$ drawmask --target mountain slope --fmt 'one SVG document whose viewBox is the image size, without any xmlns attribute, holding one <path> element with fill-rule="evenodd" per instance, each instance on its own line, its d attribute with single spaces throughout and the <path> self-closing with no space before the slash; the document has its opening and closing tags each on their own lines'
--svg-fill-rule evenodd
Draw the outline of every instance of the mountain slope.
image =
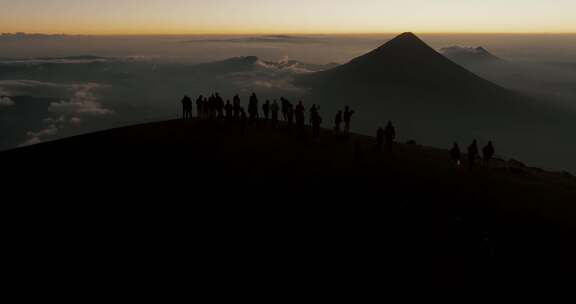
<svg viewBox="0 0 576 304">
<path fill-rule="evenodd" d="M 201 259 L 210 263 L 209 272 L 228 258 L 230 250 L 241 249 L 238 263 L 250 262 L 250 272 L 262 262 L 262 253 L 275 252 L 271 260 L 296 261 L 300 267 L 318 269 L 318 261 L 327 264 L 324 273 L 338 264 L 346 268 L 365 269 L 408 280 L 413 288 L 415 276 L 425 286 L 458 287 L 482 286 L 483 292 L 491 287 L 547 281 L 574 268 L 572 241 L 576 194 L 573 178 L 526 168 L 513 171 L 498 169 L 459 170 L 452 168 L 446 151 L 414 145 L 397 145 L 391 153 L 373 150 L 374 138 L 354 135 L 350 141 L 338 140 L 325 129 L 319 139 L 302 138 L 283 126 L 276 128 L 262 122 L 248 127 L 244 133 L 237 123 L 174 120 L 105 131 L 0 153 L 0 165 L 3 170 L 3 193 L 7 197 L 14 192 L 30 201 L 6 204 L 19 209 L 22 219 L 15 220 L 13 232 L 29 246 L 39 233 L 46 234 L 46 246 L 78 250 L 79 240 L 87 240 L 90 254 L 94 247 L 114 251 L 140 240 L 152 259 L 171 260 L 179 249 L 166 250 L 167 243 L 194 248 L 211 248 Z M 124 260 L 97 251 L 90 260 L 105 260 L 107 265 L 125 266 Z M 51 250 L 50 261 L 69 261 L 70 257 Z M 354 157 L 354 143 L 356 139 L 362 148 L 361 157 Z M 130 260 L 143 256 L 135 248 Z M 266 270 L 275 263 L 264 262 Z M 68 236 L 60 242 L 55 236 Z"/>
<path fill-rule="evenodd" d="M 367 90 L 372 93 L 381 91 L 384 95 L 392 93 L 409 95 L 415 93 L 419 95 L 432 94 L 445 97 L 483 96 L 499 96 L 509 94 L 506 90 L 490 82 L 479 77 L 444 57 L 429 46 L 412 33 L 403 33 L 380 47 L 343 65 L 330 70 L 313 74 L 298 80 L 300 84 L 316 89 L 320 88 L 336 88 L 343 85 L 348 90 L 356 88 Z M 408 87 L 409 91 L 401 92 Z"/>
</svg>

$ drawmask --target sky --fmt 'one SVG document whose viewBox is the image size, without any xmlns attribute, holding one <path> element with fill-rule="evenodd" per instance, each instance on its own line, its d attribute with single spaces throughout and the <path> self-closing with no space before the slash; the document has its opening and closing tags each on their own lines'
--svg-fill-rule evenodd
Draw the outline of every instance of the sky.
<svg viewBox="0 0 576 304">
<path fill-rule="evenodd" d="M 166 34 L 319 34 L 354 33 L 386 33 L 410 31 L 422 33 L 576 33 L 576 0 L 353 0 L 144 0 L 0 0 L 0 32 L 17 32 L 112 35 L 135 34 L 143 35 Z"/>
</svg>

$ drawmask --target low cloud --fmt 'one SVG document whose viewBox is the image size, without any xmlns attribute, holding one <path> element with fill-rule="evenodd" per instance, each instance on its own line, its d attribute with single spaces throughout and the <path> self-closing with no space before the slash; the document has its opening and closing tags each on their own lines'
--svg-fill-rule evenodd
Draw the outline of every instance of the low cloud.
<svg viewBox="0 0 576 304">
<path fill-rule="evenodd" d="M 103 106 L 99 101 L 95 91 L 108 86 L 95 83 L 85 83 L 87 84 L 69 85 L 67 89 L 73 93 L 69 99 L 50 103 L 48 111 L 53 115 L 42 120 L 45 127 L 38 131 L 28 131 L 26 134 L 26 139 L 20 146 L 36 144 L 55 137 L 65 128 L 72 126 L 81 124 L 85 117 L 97 117 L 111 115 L 115 112 Z"/>
<path fill-rule="evenodd" d="M 8 96 L 9 94 L 6 90 L 1 87 L 0 88 L 0 107 L 6 106 L 10 106 L 14 105 L 14 102 L 10 96 Z"/>
<path fill-rule="evenodd" d="M 70 100 L 51 103 L 49 109 L 50 112 L 68 116 L 73 116 L 77 118 L 82 115 L 97 116 L 110 115 L 114 113 L 112 110 L 106 108 L 99 102 L 97 97 L 94 92 L 94 90 L 104 87 L 102 85 L 95 83 L 86 83 L 88 84 L 77 85 L 73 87 L 74 91 L 73 95 Z"/>
<path fill-rule="evenodd" d="M 32 131 L 27 132 L 27 137 L 26 141 L 21 144 L 20 146 L 25 146 L 37 144 L 42 142 L 52 137 L 57 135 L 59 131 L 59 128 L 54 124 L 50 124 L 45 128 L 41 130 L 36 132 Z"/>
</svg>

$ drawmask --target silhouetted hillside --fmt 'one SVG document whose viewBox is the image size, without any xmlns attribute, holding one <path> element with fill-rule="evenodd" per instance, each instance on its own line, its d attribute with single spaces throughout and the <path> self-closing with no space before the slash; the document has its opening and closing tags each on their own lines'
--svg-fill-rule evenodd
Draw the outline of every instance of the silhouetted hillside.
<svg viewBox="0 0 576 304">
<path fill-rule="evenodd" d="M 573 269 L 572 226 L 575 216 L 576 186 L 573 177 L 531 169 L 515 163 L 509 169 L 500 160 L 490 169 L 478 168 L 472 171 L 452 168 L 447 151 L 415 145 L 398 145 L 390 152 L 374 150 L 374 138 L 354 135 L 349 141 L 338 139 L 325 129 L 319 139 L 303 138 L 284 126 L 273 127 L 263 122 L 250 126 L 243 132 L 240 123 L 177 120 L 129 127 L 70 138 L 0 153 L 0 165 L 3 169 L 5 195 L 15 192 L 33 201 L 11 207 L 27 210 L 20 233 L 48 233 L 60 236 L 50 245 L 76 249 L 79 244 L 126 250 L 138 262 L 138 246 L 162 239 L 166 246 L 146 249 L 147 253 L 167 258 L 166 253 L 181 255 L 172 245 L 187 243 L 186 238 L 193 238 L 195 256 L 212 265 L 225 265 L 230 248 L 251 248 L 232 255 L 246 264 L 277 259 L 287 259 L 299 265 L 296 269 L 313 267 L 327 277 L 333 261 L 347 268 L 338 272 L 360 276 L 359 282 L 369 282 L 362 269 L 386 273 L 402 286 L 479 287 L 510 286 L 510 280 L 519 284 L 558 280 Z M 259 251 L 278 251 L 273 256 L 259 257 L 248 253 Z M 108 267 L 120 262 L 101 255 Z M 362 152 L 355 152 L 354 143 L 358 139 Z M 291 256 L 302 250 L 309 252 L 304 256 Z M 92 239 L 91 231 L 97 231 L 98 239 Z M 55 229 L 54 222 L 62 226 L 62 230 Z M 22 213 L 12 212 L 14 219 Z M 320 265 L 311 255 L 323 261 Z"/>
</svg>

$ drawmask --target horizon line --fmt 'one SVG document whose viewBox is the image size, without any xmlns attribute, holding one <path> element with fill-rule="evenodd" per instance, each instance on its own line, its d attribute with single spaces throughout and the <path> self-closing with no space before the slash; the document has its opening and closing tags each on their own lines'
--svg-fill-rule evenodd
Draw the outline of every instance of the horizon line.
<svg viewBox="0 0 576 304">
<path fill-rule="evenodd" d="M 227 33 L 223 32 L 213 33 L 209 32 L 199 33 L 77 33 L 55 32 L 34 32 L 17 31 L 13 32 L 2 32 L 0 35 L 11 35 L 22 34 L 26 35 L 69 36 L 148 36 L 275 36 L 282 35 L 305 36 L 328 35 L 332 36 L 343 35 L 397 35 L 408 32 L 418 35 L 576 35 L 576 31 L 572 32 L 497 32 L 482 32 L 478 31 L 468 32 L 442 32 L 438 31 L 426 32 L 411 31 L 387 32 L 305 32 L 257 32 L 235 33 Z"/>
</svg>

